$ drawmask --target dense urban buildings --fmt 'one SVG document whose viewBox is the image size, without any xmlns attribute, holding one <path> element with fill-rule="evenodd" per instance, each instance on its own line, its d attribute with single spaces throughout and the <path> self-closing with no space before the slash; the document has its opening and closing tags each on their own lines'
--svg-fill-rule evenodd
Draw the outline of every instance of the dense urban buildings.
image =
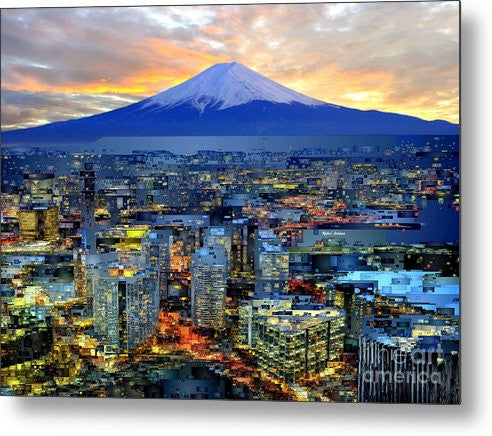
<svg viewBox="0 0 492 436">
<path fill-rule="evenodd" d="M 202 149 L 194 153 L 130 150 L 114 153 L 103 149 L 80 152 L 36 148 L 26 149 L 7 148 L 2 151 L 1 282 L 2 393 L 8 395 L 109 396 L 121 397 L 270 399 L 307 401 L 459 403 L 459 145 L 457 136 L 404 136 L 387 139 L 357 137 L 352 145 L 293 147 L 281 150 L 253 148 L 233 152 Z"/>
</svg>

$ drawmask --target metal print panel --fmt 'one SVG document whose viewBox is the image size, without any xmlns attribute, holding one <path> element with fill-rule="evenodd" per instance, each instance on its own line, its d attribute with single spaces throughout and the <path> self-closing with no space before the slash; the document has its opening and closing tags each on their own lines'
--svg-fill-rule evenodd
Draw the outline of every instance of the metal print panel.
<svg viewBox="0 0 492 436">
<path fill-rule="evenodd" d="M 1 11 L 2 124 L 1 189 L 1 395 L 138 398 L 261 400 L 456 404 L 460 402 L 459 156 L 459 2 L 421 2 L 341 3 L 10 9 Z"/>
</svg>

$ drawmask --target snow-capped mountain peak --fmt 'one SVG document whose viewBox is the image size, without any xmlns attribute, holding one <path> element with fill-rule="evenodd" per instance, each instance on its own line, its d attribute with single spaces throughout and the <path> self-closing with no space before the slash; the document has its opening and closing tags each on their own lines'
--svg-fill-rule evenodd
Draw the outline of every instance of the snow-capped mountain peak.
<svg viewBox="0 0 492 436">
<path fill-rule="evenodd" d="M 195 136 L 219 137 L 224 136 L 315 136 L 350 135 L 457 135 L 459 131 L 458 125 L 439 120 L 427 121 L 405 115 L 375 111 L 365 111 L 337 106 L 314 99 L 293 91 L 237 63 L 214 65 L 200 74 L 175 87 L 149 98 L 117 109 L 83 118 L 63 121 L 36 127 L 2 132 L 2 145 L 21 146 L 47 146 L 72 144 L 77 147 L 84 147 L 104 137 Z"/>
<path fill-rule="evenodd" d="M 169 108 L 184 104 L 188 104 L 202 111 L 207 107 L 213 107 L 218 110 L 224 109 L 244 104 L 256 100 L 289 104 L 294 102 L 309 106 L 319 106 L 328 104 L 296 92 L 275 82 L 237 62 L 232 62 L 213 65 L 194 77 L 178 85 L 147 99 L 144 107 L 153 106 L 157 108 Z"/>
</svg>

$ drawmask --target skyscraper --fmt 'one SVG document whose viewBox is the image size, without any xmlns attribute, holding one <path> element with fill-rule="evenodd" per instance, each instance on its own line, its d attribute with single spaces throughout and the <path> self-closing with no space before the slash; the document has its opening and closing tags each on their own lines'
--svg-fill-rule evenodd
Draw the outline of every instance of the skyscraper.
<svg viewBox="0 0 492 436">
<path fill-rule="evenodd" d="M 26 204 L 19 212 L 19 228 L 22 240 L 27 241 L 48 240 L 57 238 L 59 234 L 58 223 L 58 206 L 38 206 L 31 204 Z"/>
<path fill-rule="evenodd" d="M 272 232 L 260 230 L 257 235 L 255 250 L 256 287 L 255 292 L 259 294 L 268 293 L 281 292 L 287 288 L 287 284 L 289 273 L 289 254 L 282 244 L 281 240 Z"/>
<path fill-rule="evenodd" d="M 196 326 L 204 328 L 215 328 L 219 329 L 225 327 L 225 309 L 226 287 L 227 261 L 227 256 L 224 248 L 220 246 L 212 248 L 202 248 L 192 255 L 192 312 L 193 322 Z"/>
<path fill-rule="evenodd" d="M 93 292 L 94 324 L 95 331 L 105 345 L 117 349 L 121 352 L 126 352 L 138 346 L 156 331 L 158 319 L 159 303 L 159 292 L 157 274 L 153 269 L 148 268 L 140 270 L 128 267 L 111 266 L 103 269 L 91 271 L 90 282 Z"/>
</svg>

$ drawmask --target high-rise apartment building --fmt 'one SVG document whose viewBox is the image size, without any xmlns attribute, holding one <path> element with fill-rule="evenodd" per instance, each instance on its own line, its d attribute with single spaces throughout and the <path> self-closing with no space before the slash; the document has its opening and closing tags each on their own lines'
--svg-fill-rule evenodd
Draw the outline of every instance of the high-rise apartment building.
<svg viewBox="0 0 492 436">
<path fill-rule="evenodd" d="M 288 281 L 289 271 L 289 252 L 283 247 L 279 238 L 275 236 L 271 238 L 259 233 L 257 252 L 257 262 L 255 262 L 256 278 L 256 287 L 255 292 L 260 294 L 269 293 L 277 293 L 286 290 Z"/>
<path fill-rule="evenodd" d="M 202 248 L 192 255 L 192 316 L 194 324 L 199 327 L 206 328 L 215 328 L 219 329 L 225 327 L 225 309 L 226 287 L 227 263 L 227 255 L 225 249 L 221 246 L 213 248 Z"/>
<path fill-rule="evenodd" d="M 340 310 L 317 307 L 296 309 L 293 305 L 293 310 L 273 312 L 266 314 L 259 314 L 253 317 L 254 350 L 259 366 L 272 375 L 281 377 L 292 384 L 301 378 L 311 374 L 318 374 L 326 368 L 329 361 L 334 361 L 339 359 L 343 350 L 343 335 L 344 317 Z"/>
<path fill-rule="evenodd" d="M 116 348 L 123 352 L 130 351 L 138 346 L 156 331 L 158 322 L 159 300 L 159 292 L 157 274 L 154 270 L 150 269 L 137 270 L 136 268 L 120 267 L 116 266 L 94 271 L 90 278 L 93 295 L 94 328 L 96 333 L 102 340 L 105 345 Z"/>
</svg>

